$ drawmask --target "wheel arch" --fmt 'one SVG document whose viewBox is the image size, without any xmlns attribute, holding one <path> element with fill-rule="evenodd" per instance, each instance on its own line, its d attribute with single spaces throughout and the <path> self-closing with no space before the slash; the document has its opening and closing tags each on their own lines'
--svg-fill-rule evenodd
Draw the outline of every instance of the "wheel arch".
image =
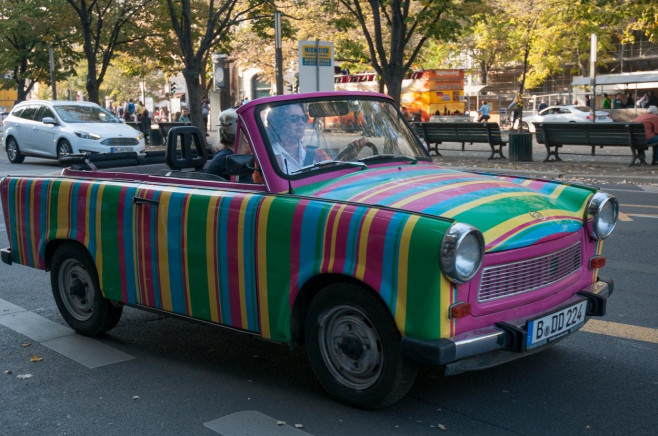
<svg viewBox="0 0 658 436">
<path fill-rule="evenodd" d="M 381 298 L 380 294 L 367 284 L 353 277 L 339 274 L 328 273 L 316 275 L 304 284 L 296 298 L 291 313 L 291 347 L 295 347 L 304 344 L 304 324 L 311 302 L 317 295 L 321 291 L 326 287 L 333 284 L 343 283 L 355 285 L 362 289 L 363 292 L 369 293 L 377 298 L 395 323 L 394 317 L 389 308 Z"/>
<path fill-rule="evenodd" d="M 45 254 L 44 259 L 47 272 L 51 269 L 52 260 L 55 253 L 59 247 L 65 244 L 71 244 L 76 245 L 87 253 L 95 264 L 95 260 L 89 251 L 87 247 L 78 241 L 71 239 L 58 239 L 49 241 L 48 242 L 45 249 Z"/>
</svg>

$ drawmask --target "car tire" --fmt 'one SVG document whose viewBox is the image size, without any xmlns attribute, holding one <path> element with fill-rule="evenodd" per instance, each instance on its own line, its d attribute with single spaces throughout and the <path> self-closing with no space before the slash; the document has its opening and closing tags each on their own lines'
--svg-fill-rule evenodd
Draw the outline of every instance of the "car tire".
<svg viewBox="0 0 658 436">
<path fill-rule="evenodd" d="M 123 306 L 118 305 L 103 297 L 100 289 L 97 272 L 93 260 L 85 248 L 75 243 L 65 243 L 56 249 L 51 264 L 51 286 L 58 309 L 65 320 L 72 328 L 83 335 L 96 336 L 106 332 L 117 324 L 122 314 Z"/>
<path fill-rule="evenodd" d="M 6 147 L 6 151 L 9 161 L 14 164 L 19 164 L 24 161 L 25 157 L 20 151 L 17 141 L 12 137 L 7 139 Z"/>
<path fill-rule="evenodd" d="M 58 142 L 57 147 L 57 159 L 58 159 L 64 155 L 68 155 L 72 154 L 72 148 L 68 140 L 64 139 L 62 139 Z"/>
<path fill-rule="evenodd" d="M 401 337 L 389 310 L 377 296 L 359 286 L 349 283 L 336 283 L 323 288 L 311 301 L 305 322 L 305 339 L 309 360 L 318 379 L 329 394 L 339 401 L 359 408 L 376 409 L 392 404 L 406 395 L 415 381 L 418 365 L 400 354 Z"/>
</svg>

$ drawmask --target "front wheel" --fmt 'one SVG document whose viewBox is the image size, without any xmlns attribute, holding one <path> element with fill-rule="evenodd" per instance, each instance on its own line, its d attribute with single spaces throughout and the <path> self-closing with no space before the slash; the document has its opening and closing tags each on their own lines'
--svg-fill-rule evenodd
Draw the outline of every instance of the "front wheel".
<svg viewBox="0 0 658 436">
<path fill-rule="evenodd" d="M 56 250 L 51 265 L 51 284 L 56 303 L 61 314 L 67 323 L 75 330 L 83 335 L 94 336 L 104 333 L 114 327 L 120 319 L 123 307 L 114 305 L 110 300 L 104 298 L 100 290 L 97 272 L 92 258 L 83 247 L 72 243 L 65 243 Z"/>
<path fill-rule="evenodd" d="M 7 139 L 6 149 L 8 160 L 12 163 L 19 164 L 23 162 L 25 157 L 20 151 L 17 141 L 12 137 Z"/>
<path fill-rule="evenodd" d="M 344 403 L 360 408 L 373 409 L 384 407 L 402 399 L 413 385 L 417 371 L 417 365 L 400 354 L 401 337 L 389 312 L 381 300 L 365 290 L 353 284 L 341 283 L 325 287 L 312 301 L 305 321 L 305 337 L 308 356 L 315 373 L 321 383 L 331 396 Z"/>
<path fill-rule="evenodd" d="M 70 144 L 67 140 L 63 139 L 59 141 L 57 148 L 57 157 L 58 159 L 64 156 L 72 154 L 72 148 Z"/>
</svg>

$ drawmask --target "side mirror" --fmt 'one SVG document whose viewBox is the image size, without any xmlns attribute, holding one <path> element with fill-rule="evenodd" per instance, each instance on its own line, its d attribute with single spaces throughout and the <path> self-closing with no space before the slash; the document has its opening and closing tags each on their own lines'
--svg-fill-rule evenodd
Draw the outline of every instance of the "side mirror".
<svg viewBox="0 0 658 436">
<path fill-rule="evenodd" d="M 50 117 L 45 117 L 42 119 L 42 123 L 46 124 L 55 125 L 57 124 L 54 118 Z"/>
<path fill-rule="evenodd" d="M 234 154 L 227 156 L 227 174 L 232 175 L 241 176 L 252 175 L 255 170 L 254 165 L 254 156 L 250 154 L 244 154 L 240 155 Z"/>
</svg>

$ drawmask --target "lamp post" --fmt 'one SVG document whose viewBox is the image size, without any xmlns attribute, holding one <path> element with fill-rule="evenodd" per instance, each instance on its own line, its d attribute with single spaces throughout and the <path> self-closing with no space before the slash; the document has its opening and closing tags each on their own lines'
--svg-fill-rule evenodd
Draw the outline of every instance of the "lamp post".
<svg viewBox="0 0 658 436">
<path fill-rule="evenodd" d="M 276 91 L 277 95 L 283 95 L 283 85 L 282 62 L 282 46 L 281 23 L 281 14 L 279 11 L 275 11 L 274 17 L 275 31 L 275 61 L 276 83 Z"/>
</svg>

